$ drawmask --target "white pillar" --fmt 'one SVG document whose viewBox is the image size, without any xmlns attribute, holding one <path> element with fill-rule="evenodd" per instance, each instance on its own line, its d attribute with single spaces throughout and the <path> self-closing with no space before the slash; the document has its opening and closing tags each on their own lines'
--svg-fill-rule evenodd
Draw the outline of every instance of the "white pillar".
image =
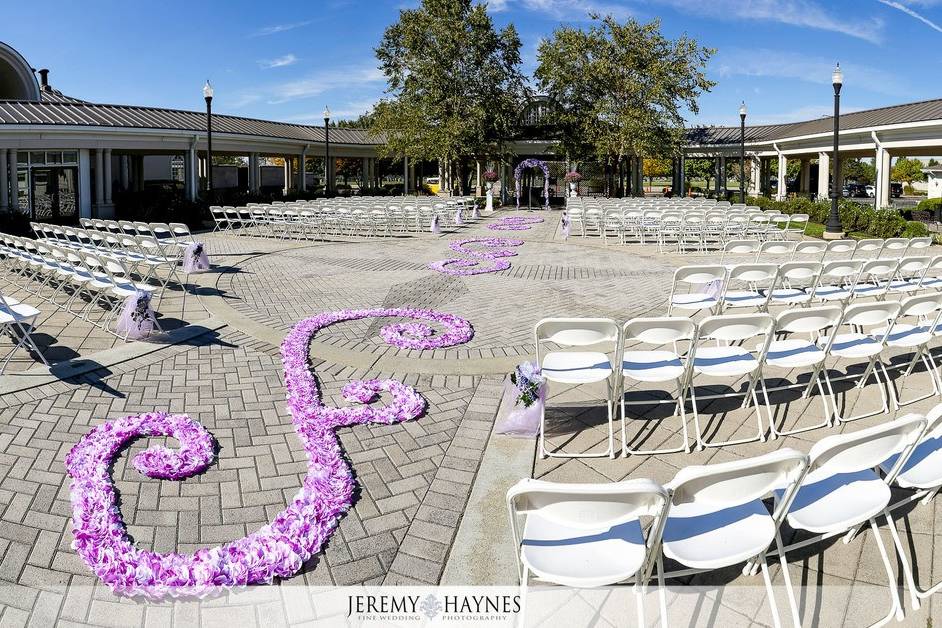
<svg viewBox="0 0 942 628">
<path fill-rule="evenodd" d="M 787 174 L 787 159 L 785 155 L 779 152 L 778 159 L 778 184 L 776 197 L 779 201 L 785 199 L 787 195 L 787 184 L 786 180 Z"/>
<path fill-rule="evenodd" d="M 818 200 L 823 200 L 829 198 L 830 191 L 829 187 L 830 169 L 830 158 L 829 153 L 824 152 L 820 152 L 818 158 L 818 189 L 817 196 Z"/>
<path fill-rule="evenodd" d="M 283 168 L 283 193 L 287 194 L 291 188 L 291 170 L 292 166 L 291 161 L 291 157 L 286 155 L 282 157 L 284 165 Z"/>
<path fill-rule="evenodd" d="M 9 175 L 8 168 L 7 149 L 0 148 L 0 211 L 6 211 L 8 207 L 9 189 Z"/>
<path fill-rule="evenodd" d="M 801 158 L 800 177 L 800 185 L 799 189 L 801 193 L 806 193 L 810 192 L 810 160 L 807 158 Z"/>
<path fill-rule="evenodd" d="M 103 188 L 104 203 L 109 206 L 112 202 L 112 189 L 113 185 L 112 162 L 112 149 L 104 149 L 103 159 L 104 165 L 103 175 L 104 189 Z"/>
<path fill-rule="evenodd" d="M 880 209 L 883 207 L 882 202 L 883 174 L 883 156 L 886 151 L 882 147 L 877 146 L 874 159 L 875 176 L 874 187 L 875 209 Z"/>
<path fill-rule="evenodd" d="M 891 156 L 888 151 L 884 149 L 883 152 L 880 172 L 879 195 L 877 202 L 878 207 L 888 207 L 890 203 L 891 161 Z"/>
<path fill-rule="evenodd" d="M 92 218 L 91 189 L 91 163 L 89 150 L 84 148 L 79 150 L 78 155 L 79 163 L 78 172 L 79 218 Z"/>
</svg>

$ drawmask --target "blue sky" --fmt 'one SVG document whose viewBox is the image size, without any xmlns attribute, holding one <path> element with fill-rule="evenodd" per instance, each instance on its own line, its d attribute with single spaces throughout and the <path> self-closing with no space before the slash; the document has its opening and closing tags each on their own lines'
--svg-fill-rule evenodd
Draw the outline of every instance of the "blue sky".
<svg viewBox="0 0 942 628">
<path fill-rule="evenodd" d="M 18 49 L 35 68 L 50 67 L 50 83 L 68 94 L 94 101 L 193 109 L 202 108 L 201 86 L 208 77 L 216 87 L 216 112 L 318 124 L 325 104 L 339 117 L 355 117 L 382 96 L 384 85 L 372 52 L 385 27 L 396 20 L 399 10 L 416 2 L 331 0 L 281 0 L 272 4 L 245 0 L 134 2 L 123 0 L 7 2 L 0 39 Z M 830 71 L 837 60 L 846 72 L 842 103 L 846 110 L 869 108 L 942 96 L 942 79 L 938 79 L 942 53 L 942 0 L 492 0 L 488 7 L 499 26 L 513 21 L 522 35 L 525 71 L 535 68 L 537 43 L 561 24 L 586 25 L 589 10 L 645 20 L 660 16 L 664 32 L 671 38 L 685 32 L 718 51 L 707 72 L 718 85 L 701 99 L 701 113 L 690 121 L 709 124 L 737 123 L 739 101 L 746 100 L 752 123 L 775 123 L 827 115 L 831 107 Z"/>
</svg>

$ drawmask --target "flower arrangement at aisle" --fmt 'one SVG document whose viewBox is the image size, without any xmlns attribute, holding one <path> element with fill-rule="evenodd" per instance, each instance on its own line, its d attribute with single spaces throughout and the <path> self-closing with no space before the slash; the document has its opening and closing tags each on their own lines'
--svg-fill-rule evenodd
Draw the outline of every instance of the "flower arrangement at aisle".
<svg viewBox="0 0 942 628">
<path fill-rule="evenodd" d="M 400 317 L 423 321 L 386 325 L 379 333 L 386 342 L 407 349 L 434 349 L 468 342 L 474 334 L 469 321 L 443 312 L 405 308 L 330 311 L 302 320 L 293 327 L 281 346 L 288 410 L 308 458 L 308 471 L 301 488 L 286 508 L 258 530 L 246 536 L 215 547 L 199 549 L 191 554 L 163 553 L 137 548 L 128 536 L 119 508 L 110 469 L 113 459 L 133 440 L 151 436 L 168 436 L 180 442 L 179 450 L 154 445 L 132 459 L 134 468 L 152 478 L 179 480 L 204 471 L 215 458 L 212 435 L 190 416 L 153 412 L 104 422 L 83 436 L 65 457 L 69 476 L 74 549 L 95 574 L 117 594 L 155 599 L 170 597 L 200 597 L 251 584 L 267 583 L 294 575 L 313 554 L 319 552 L 353 502 L 355 481 L 335 433 L 335 428 L 371 422 L 388 424 L 418 418 L 426 409 L 425 399 L 411 387 L 392 379 L 355 380 L 346 384 L 340 393 L 349 402 L 372 405 L 379 393 L 388 393 L 392 400 L 384 406 L 327 407 L 322 402 L 317 379 L 310 366 L 309 347 L 315 332 L 338 322 L 375 317 Z M 429 323 L 445 327 L 437 332 Z"/>
<path fill-rule="evenodd" d="M 494 185 L 500 178 L 499 174 L 492 170 L 488 170 L 483 173 L 483 178 L 486 183 L 486 199 L 484 211 L 489 214 L 493 211 L 493 194 Z"/>
<path fill-rule="evenodd" d="M 499 181 L 499 174 L 495 171 L 491 170 L 486 170 L 482 175 L 482 177 L 486 183 L 494 183 Z"/>
<path fill-rule="evenodd" d="M 506 415 L 499 417 L 496 428 L 497 433 L 520 437 L 532 437 L 538 434 L 543 413 L 546 391 L 545 380 L 538 365 L 532 362 L 524 362 L 516 367 L 505 383 L 504 396 L 501 408 Z"/>
<path fill-rule="evenodd" d="M 581 173 L 575 171 L 567 172 L 564 178 L 567 183 L 577 183 L 581 181 L 582 177 Z"/>
</svg>

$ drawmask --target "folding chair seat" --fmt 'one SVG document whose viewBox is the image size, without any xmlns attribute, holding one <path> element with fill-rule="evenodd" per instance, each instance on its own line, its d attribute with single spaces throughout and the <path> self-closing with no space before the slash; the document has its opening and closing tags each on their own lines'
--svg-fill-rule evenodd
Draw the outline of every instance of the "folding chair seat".
<svg viewBox="0 0 942 628">
<path fill-rule="evenodd" d="M 526 593 L 531 578 L 570 587 L 593 588 L 634 580 L 637 605 L 637 625 L 646 625 L 643 604 L 644 588 L 650 578 L 670 500 L 666 490 L 651 480 L 639 479 L 600 484 L 553 483 L 526 478 L 507 490 L 507 503 L 521 590 L 521 624 L 525 626 Z M 658 574 L 662 624 L 667 620 L 662 575 Z"/>
<path fill-rule="evenodd" d="M 589 457 L 608 456 L 614 459 L 614 396 L 617 390 L 614 375 L 621 346 L 620 329 L 614 320 L 601 318 L 551 318 L 538 321 L 535 330 L 536 357 L 545 381 L 562 384 L 577 385 L 605 382 L 607 393 L 606 400 L 609 440 L 608 449 L 603 453 L 578 453 L 548 452 L 545 447 L 545 405 L 541 416 L 540 445 L 540 457 Z M 555 350 L 543 354 L 543 347 L 546 342 L 562 348 L 582 348 L 597 345 L 606 345 L 615 356 L 610 358 L 606 353 L 596 350 L 575 351 Z"/>
<path fill-rule="evenodd" d="M 676 406 L 674 415 L 680 418 L 684 444 L 675 448 L 650 450 L 632 449 L 628 447 L 626 404 L 649 405 L 660 402 L 647 400 L 627 401 L 624 390 L 619 393 L 622 421 L 622 441 L 624 454 L 652 454 L 682 451 L 690 452 L 685 405 L 687 382 L 689 378 L 689 360 L 678 353 L 678 343 L 688 343 L 688 349 L 696 337 L 696 326 L 690 319 L 675 317 L 639 318 L 628 321 L 624 326 L 622 336 L 625 347 L 622 354 L 622 389 L 626 380 L 650 383 L 673 383 L 676 387 L 676 396 L 668 402 Z M 645 346 L 657 346 L 657 349 L 644 349 Z M 633 346 L 626 346 L 630 342 L 634 342 Z"/>
<path fill-rule="evenodd" d="M 695 313 L 702 310 L 712 310 L 718 306 L 727 272 L 725 266 L 709 265 L 680 266 L 675 272 L 668 307 L 668 316 L 674 309 L 678 309 Z M 684 287 L 689 291 L 685 293 L 678 290 Z"/>
<path fill-rule="evenodd" d="M 751 308 L 764 312 L 768 306 L 770 296 L 776 287 L 778 276 L 778 265 L 771 263 L 752 263 L 734 265 L 728 272 L 717 310 L 718 314 L 730 309 Z"/>
<path fill-rule="evenodd" d="M 762 365 L 773 336 L 774 320 L 768 313 L 755 314 L 711 316 L 700 322 L 697 339 L 693 352 L 692 374 L 689 389 L 698 446 L 698 450 L 709 447 L 750 442 L 754 440 L 765 441 L 764 427 L 756 392 L 757 385 L 765 386 L 761 379 Z M 726 380 L 732 384 L 746 378 L 741 408 L 747 408 L 751 399 L 754 408 L 758 429 L 757 437 L 709 443 L 704 441 L 699 419 L 696 389 L 697 375 Z M 746 346 L 746 341 L 754 340 L 759 346 L 754 352 Z M 725 397 L 739 396 L 738 391 L 719 395 Z"/>
<path fill-rule="evenodd" d="M 711 465 L 684 467 L 665 487 L 670 491 L 671 501 L 662 535 L 663 555 L 689 568 L 679 574 L 727 568 L 741 563 L 754 564 L 761 569 L 774 626 L 781 625 L 765 554 L 774 543 L 781 554 L 782 544 L 780 530 L 787 508 L 807 465 L 807 457 L 799 451 L 784 448 L 761 456 Z M 783 569 L 792 615 L 797 613 L 789 573 Z M 785 496 L 771 513 L 763 501 L 779 491 Z M 658 573 L 662 572 L 662 561 L 658 556 Z"/>
<path fill-rule="evenodd" d="M 924 256 L 915 256 L 911 257 L 907 256 L 900 259 L 895 279 L 889 283 L 888 289 L 890 293 L 897 294 L 910 294 L 918 291 L 922 289 L 922 281 L 932 261 L 930 257 Z"/>
<path fill-rule="evenodd" d="M 926 425 L 924 417 L 911 415 L 863 430 L 826 437 L 814 445 L 810 451 L 808 469 L 788 507 L 787 522 L 791 528 L 819 535 L 792 546 L 786 551 L 813 544 L 823 539 L 854 531 L 862 524 L 869 523 L 883 562 L 891 598 L 890 612 L 877 625 L 882 625 L 894 617 L 903 620 L 903 610 L 900 602 L 893 568 L 883 543 L 876 518 L 883 515 L 890 530 L 896 525 L 887 509 L 891 498 L 888 478 L 881 478 L 873 469 L 895 453 L 907 457 Z M 783 548 L 780 552 L 783 572 L 787 571 L 787 556 Z M 781 502 L 787 502 L 789 497 L 782 493 Z"/>
<path fill-rule="evenodd" d="M 821 274 L 822 265 L 818 262 L 808 262 L 792 261 L 780 265 L 778 278 L 776 287 L 770 291 L 768 307 L 775 305 L 791 307 L 808 304 L 811 300 L 813 291 Z"/>
<path fill-rule="evenodd" d="M 935 337 L 934 331 L 938 328 L 942 314 L 942 293 L 930 293 L 922 295 L 910 297 L 901 302 L 900 309 L 886 338 L 887 349 L 902 349 L 906 352 L 913 351 L 913 356 L 900 378 L 904 382 L 910 377 L 917 362 L 921 360 L 931 381 L 932 390 L 926 394 L 904 401 L 897 392 L 894 396 L 896 408 L 938 395 L 942 389 L 937 366 L 929 350 L 929 346 Z M 874 333 L 878 335 L 886 330 L 878 328 Z"/>
</svg>

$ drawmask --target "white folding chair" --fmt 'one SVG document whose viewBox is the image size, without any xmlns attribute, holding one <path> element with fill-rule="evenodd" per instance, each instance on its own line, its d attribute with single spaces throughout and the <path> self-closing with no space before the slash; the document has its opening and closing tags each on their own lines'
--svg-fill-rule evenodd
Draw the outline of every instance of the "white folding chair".
<svg viewBox="0 0 942 628">
<path fill-rule="evenodd" d="M 853 296 L 853 290 L 864 264 L 864 260 L 855 260 L 849 259 L 831 261 L 823 263 L 819 280 L 812 291 L 812 300 L 823 302 L 838 302 L 845 305 Z"/>
<path fill-rule="evenodd" d="M 783 546 L 780 531 L 787 509 L 807 466 L 807 457 L 799 451 L 784 448 L 758 457 L 704 466 L 689 466 L 680 470 L 666 487 L 671 493 L 671 502 L 662 536 L 663 555 L 689 568 L 666 576 L 673 577 L 709 570 L 720 569 L 743 563 L 761 569 L 774 625 L 779 626 L 780 620 L 766 558 L 767 551 L 774 542 L 784 566 Z M 782 572 L 786 584 L 792 615 L 798 616 L 788 570 L 783 566 Z M 762 501 L 777 491 L 784 492 L 784 497 L 772 513 Z M 662 572 L 662 558 L 658 556 L 658 573 Z"/>
<path fill-rule="evenodd" d="M 827 251 L 827 243 L 817 240 L 797 241 L 792 259 L 799 261 L 823 261 L 825 255 Z"/>
<path fill-rule="evenodd" d="M 722 293 L 716 310 L 719 314 L 731 309 L 752 308 L 761 311 L 767 310 L 769 299 L 776 286 L 778 278 L 778 264 L 768 263 L 737 264 L 729 269 Z"/>
<path fill-rule="evenodd" d="M 821 423 L 789 430 L 782 430 L 777 427 L 774 418 L 770 421 L 770 433 L 772 438 L 799 433 L 832 425 L 836 406 L 826 372 L 823 368 L 827 356 L 828 346 L 820 347 L 818 341 L 831 328 L 838 324 L 843 313 L 839 306 L 822 306 L 820 307 L 794 309 L 783 312 L 777 316 L 774 331 L 777 338 L 770 343 L 766 356 L 765 367 L 774 367 L 791 370 L 812 368 L 812 372 L 801 398 L 808 398 L 814 386 L 817 386 L 824 408 L 823 415 L 824 419 Z M 770 407 L 767 390 L 763 387 L 766 406 Z M 807 339 L 797 336 L 807 334 Z"/>
<path fill-rule="evenodd" d="M 871 259 L 879 255 L 883 248 L 884 240 L 878 238 L 876 239 L 864 239 L 858 241 L 854 253 L 854 257 L 858 257 L 862 259 Z"/>
<path fill-rule="evenodd" d="M 862 524 L 869 523 L 886 571 L 891 598 L 890 612 L 874 626 L 883 625 L 895 616 L 899 620 L 903 620 L 903 610 L 900 602 L 894 573 L 876 521 L 877 517 L 884 515 L 890 530 L 896 525 L 887 509 L 891 496 L 888 481 L 877 474 L 873 469 L 895 453 L 906 459 L 927 423 L 922 416 L 911 415 L 894 421 L 859 431 L 826 437 L 814 445 L 810 451 L 808 470 L 789 506 L 786 521 L 792 529 L 810 532 L 818 536 L 787 547 L 788 552 L 837 535 L 853 532 Z M 783 572 L 787 572 L 787 558 L 783 549 L 779 551 Z M 782 502 L 789 500 L 783 493 Z M 852 537 L 848 533 L 845 543 Z"/>
<path fill-rule="evenodd" d="M 834 240 L 827 242 L 823 259 L 851 259 L 856 249 L 856 241 L 848 239 L 843 239 L 839 240 Z"/>
<path fill-rule="evenodd" d="M 0 375 L 4 372 L 9 362 L 16 350 L 22 348 L 28 352 L 32 352 L 48 367 L 49 363 L 33 339 L 32 334 L 35 328 L 36 320 L 41 312 L 30 305 L 6 298 L 0 291 L 0 334 L 5 332 L 10 335 L 13 345 L 0 365 Z"/>
<path fill-rule="evenodd" d="M 869 298 L 882 299 L 886 296 L 891 281 L 896 274 L 899 266 L 899 260 L 882 258 L 866 260 L 851 291 L 855 299 Z"/>
<path fill-rule="evenodd" d="M 509 489 L 506 497 L 521 590 L 521 625 L 525 625 L 526 594 L 531 575 L 537 580 L 570 587 L 593 588 L 633 580 L 637 604 L 638 626 L 646 625 L 643 598 L 659 548 L 669 500 L 667 491 L 655 482 L 645 479 L 599 484 L 555 483 L 525 478 Z M 666 624 L 666 604 L 662 572 L 658 574 L 662 626 Z"/>
<path fill-rule="evenodd" d="M 618 388 L 614 378 L 615 369 L 620 357 L 621 344 L 620 328 L 614 320 L 602 318 L 550 318 L 539 321 L 535 328 L 536 358 L 546 381 L 576 386 L 587 384 L 605 382 L 607 387 L 608 449 L 602 453 L 578 453 L 548 452 L 545 447 L 545 403 L 542 411 L 539 443 L 540 457 L 597 457 L 604 456 L 615 457 L 614 442 L 614 414 L 615 394 Z M 606 344 L 613 354 L 611 358 L 602 351 L 550 351 L 544 354 L 542 349 L 545 342 L 564 348 L 574 347 L 580 348 Z"/>
<path fill-rule="evenodd" d="M 675 271 L 668 306 L 668 315 L 672 315 L 673 309 L 677 309 L 695 313 L 705 309 L 712 310 L 718 306 L 727 272 L 726 267 L 719 265 L 695 265 L 680 267 Z M 679 291 L 686 286 L 687 292 Z"/>
<path fill-rule="evenodd" d="M 901 399 L 901 391 L 893 395 L 896 408 L 940 394 L 939 371 L 929 351 L 929 346 L 935 337 L 933 330 L 938 328 L 942 315 L 942 293 L 930 293 L 906 298 L 900 305 L 900 309 L 886 338 L 887 349 L 901 349 L 914 352 L 912 357 L 900 378 L 904 383 L 910 377 L 917 362 L 921 360 L 926 369 L 932 385 L 932 391 L 905 401 Z M 875 333 L 883 331 L 878 329 Z"/>
<path fill-rule="evenodd" d="M 686 385 L 689 378 L 689 361 L 678 353 L 678 343 L 693 343 L 696 336 L 696 326 L 690 319 L 677 317 L 637 318 L 624 324 L 622 336 L 625 347 L 622 354 L 622 389 L 625 379 L 637 382 L 656 383 L 675 382 L 677 389 L 676 397 L 666 401 L 675 405 L 674 416 L 680 417 L 684 444 L 674 448 L 641 450 L 628 448 L 626 405 L 652 405 L 666 402 L 648 400 L 626 401 L 624 390 L 619 394 L 622 420 L 622 442 L 624 455 L 633 454 L 655 454 L 681 451 L 690 452 L 685 405 L 686 399 Z M 644 349 L 643 346 L 656 346 L 658 349 Z M 636 343 L 630 347 L 626 346 L 630 342 Z"/>
<path fill-rule="evenodd" d="M 691 402 L 698 448 L 737 444 L 765 439 L 763 420 L 759 408 L 756 387 L 761 381 L 761 371 L 772 336 L 774 320 L 768 313 L 755 314 L 711 316 L 703 320 L 699 326 L 697 341 L 693 348 L 691 380 L 688 388 Z M 699 420 L 695 383 L 697 375 L 728 380 L 735 382 L 747 377 L 747 383 L 743 393 L 742 408 L 747 408 L 751 399 L 755 410 L 758 432 L 756 437 L 720 442 L 705 442 Z M 759 339 L 759 348 L 754 352 L 746 347 L 746 340 Z M 736 391 L 729 393 L 721 393 L 713 397 L 731 397 L 740 395 Z M 715 344 L 706 345 L 707 341 Z"/>
<path fill-rule="evenodd" d="M 769 294 L 768 307 L 775 305 L 792 307 L 797 306 L 803 306 L 809 303 L 814 289 L 820 277 L 822 266 L 820 262 L 811 262 L 793 261 L 779 265 L 777 285 Z"/>
<path fill-rule="evenodd" d="M 888 412 L 891 398 L 896 403 L 889 376 L 880 358 L 886 346 L 886 340 L 900 309 L 900 304 L 893 302 L 855 303 L 846 307 L 840 322 L 834 327 L 829 335 L 819 339 L 819 345 L 827 348 L 827 355 L 849 360 L 867 360 L 867 364 L 856 384 L 856 389 L 862 389 L 873 372 L 882 400 L 882 409 L 850 417 L 843 417 L 836 408 L 838 422 L 846 422 Z M 881 370 L 885 376 L 886 390 L 880 379 Z M 841 333 L 840 329 L 845 326 L 851 327 L 850 331 Z M 833 389 L 829 391 L 834 397 Z"/>
<path fill-rule="evenodd" d="M 731 240 L 724 244 L 720 264 L 725 264 L 728 269 L 736 264 L 728 263 L 727 256 L 735 255 L 750 256 L 759 252 L 760 241 L 756 239 L 750 240 Z M 744 257 L 739 260 L 744 261 L 749 258 Z"/>
</svg>

